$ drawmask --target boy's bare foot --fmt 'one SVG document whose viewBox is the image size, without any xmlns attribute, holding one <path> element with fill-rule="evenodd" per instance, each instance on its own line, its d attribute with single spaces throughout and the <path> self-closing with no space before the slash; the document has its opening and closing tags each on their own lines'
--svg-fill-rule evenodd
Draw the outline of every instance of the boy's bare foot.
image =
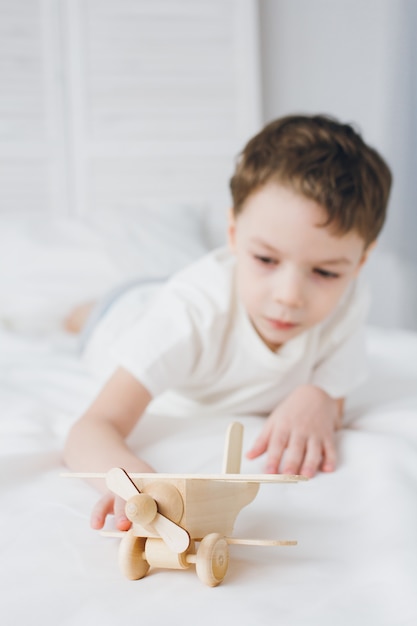
<svg viewBox="0 0 417 626">
<path fill-rule="evenodd" d="M 64 329 L 68 332 L 75 334 L 79 333 L 83 328 L 95 304 L 94 300 L 77 306 L 71 311 L 64 321 Z"/>
</svg>

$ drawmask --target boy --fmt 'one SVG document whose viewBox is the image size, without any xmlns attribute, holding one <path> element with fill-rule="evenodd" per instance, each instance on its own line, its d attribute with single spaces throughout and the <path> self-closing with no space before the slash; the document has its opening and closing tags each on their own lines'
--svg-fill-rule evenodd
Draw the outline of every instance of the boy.
<svg viewBox="0 0 417 626">
<path fill-rule="evenodd" d="M 112 332 L 123 318 L 116 314 L 107 334 L 110 345 L 103 348 L 102 340 L 106 335 L 106 318 L 98 328 L 86 353 L 100 363 L 111 354 L 110 375 L 96 399 L 70 431 L 64 457 L 70 468 L 79 471 L 105 471 L 114 466 L 123 466 L 128 472 L 154 471 L 127 447 L 125 440 L 149 404 L 160 412 L 264 415 L 266 419 L 259 436 L 248 453 L 250 459 L 266 454 L 266 472 L 300 473 L 312 477 L 318 470 L 333 471 L 336 463 L 335 430 L 341 426 L 345 395 L 365 379 L 363 325 L 367 310 L 367 297 L 356 279 L 384 223 L 391 182 L 390 170 L 384 161 L 351 127 L 324 116 L 289 116 L 270 123 L 244 147 L 231 182 L 233 203 L 228 226 L 229 249 L 216 250 L 176 275 L 156 291 L 124 332 Z M 91 525 L 101 529 L 108 514 L 114 513 L 119 530 L 130 527 L 123 510 L 124 503 L 106 493 L 93 510 Z"/>
</svg>

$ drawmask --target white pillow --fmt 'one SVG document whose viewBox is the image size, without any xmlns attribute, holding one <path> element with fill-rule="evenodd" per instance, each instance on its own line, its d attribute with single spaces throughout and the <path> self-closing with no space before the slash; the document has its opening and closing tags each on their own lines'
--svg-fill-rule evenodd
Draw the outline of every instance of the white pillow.
<svg viewBox="0 0 417 626">
<path fill-rule="evenodd" d="M 125 209 L 117 214 L 113 211 L 97 211 L 88 218 L 87 222 L 96 233 L 100 233 L 105 240 L 109 256 L 126 277 L 145 276 L 168 276 L 205 253 L 211 245 L 205 228 L 205 207 L 179 204 L 169 204 L 157 202 L 148 202 L 130 209 Z"/>
<path fill-rule="evenodd" d="M 204 225 L 204 207 L 154 202 L 121 212 L 96 213 L 85 219 L 58 217 L 29 213 L 19 216 L 2 215 L 0 223 L 0 323 L 16 330 L 32 332 L 48 331 L 59 326 L 67 313 L 78 303 L 99 297 L 108 290 L 127 280 L 137 277 L 167 276 L 207 252 L 209 247 Z"/>
</svg>

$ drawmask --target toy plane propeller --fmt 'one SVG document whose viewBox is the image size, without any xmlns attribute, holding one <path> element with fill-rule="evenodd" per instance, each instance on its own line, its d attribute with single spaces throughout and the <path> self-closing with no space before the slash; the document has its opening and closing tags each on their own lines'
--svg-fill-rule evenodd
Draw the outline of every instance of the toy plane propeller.
<svg viewBox="0 0 417 626">
<path fill-rule="evenodd" d="M 127 502 L 125 511 L 128 518 L 132 523 L 137 523 L 153 532 L 161 537 L 164 541 L 174 552 L 181 553 L 188 549 L 190 542 L 190 537 L 186 530 L 179 526 L 168 518 L 158 512 L 156 502 L 150 495 L 141 492 L 125 470 L 121 468 L 112 468 L 106 475 L 106 483 L 108 488 L 114 493 L 122 498 Z"/>
</svg>

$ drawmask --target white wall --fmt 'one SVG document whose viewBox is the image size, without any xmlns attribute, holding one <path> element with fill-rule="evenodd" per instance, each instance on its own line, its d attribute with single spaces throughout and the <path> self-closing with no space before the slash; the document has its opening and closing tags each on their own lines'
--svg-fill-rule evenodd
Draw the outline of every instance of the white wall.
<svg viewBox="0 0 417 626">
<path fill-rule="evenodd" d="M 259 0 L 262 55 L 264 122 L 290 112 L 328 113 L 357 126 L 366 140 L 382 152 L 392 168 L 395 180 L 387 223 L 377 249 L 366 270 L 374 294 L 370 321 L 384 326 L 417 329 L 417 213 L 416 209 L 417 139 L 417 83 L 416 79 L 417 45 L 413 40 L 413 30 L 417 25 L 417 2 L 404 0 Z"/>
</svg>

